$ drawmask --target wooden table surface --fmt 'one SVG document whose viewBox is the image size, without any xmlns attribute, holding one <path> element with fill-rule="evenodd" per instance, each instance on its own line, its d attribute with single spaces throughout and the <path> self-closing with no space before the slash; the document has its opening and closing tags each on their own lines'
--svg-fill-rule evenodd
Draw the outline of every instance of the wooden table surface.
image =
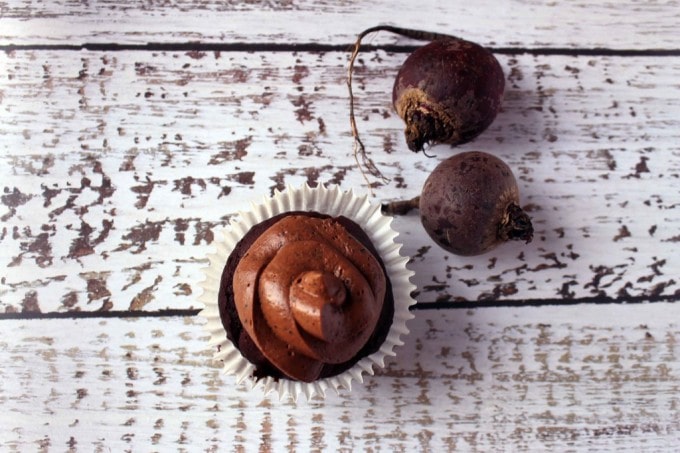
<svg viewBox="0 0 680 453">
<path fill-rule="evenodd" d="M 0 451 L 13 451 L 680 451 L 680 6 L 677 1 L 623 2 L 449 1 L 329 1 L 47 2 L 13 0 L 0 3 L 0 398 Z M 382 23 L 456 34 L 491 48 L 507 74 L 503 110 L 482 137 L 457 149 L 433 146 L 430 159 L 406 150 L 401 122 L 391 107 L 391 86 L 400 64 L 419 43 L 382 32 L 368 38 L 354 72 L 358 125 L 369 153 L 390 182 L 371 180 L 374 201 L 414 197 L 437 162 L 457 151 L 479 149 L 497 154 L 513 168 L 537 234 L 531 244 L 510 243 L 480 257 L 462 258 L 444 253 L 426 236 L 416 214 L 394 219 L 418 287 L 410 336 L 385 368 L 352 389 L 310 401 L 284 400 L 239 386 L 214 363 L 199 313 L 200 280 L 215 238 L 237 211 L 287 185 L 332 184 L 364 193 L 369 191 L 352 154 L 346 74 L 350 47 L 361 30 Z"/>
</svg>

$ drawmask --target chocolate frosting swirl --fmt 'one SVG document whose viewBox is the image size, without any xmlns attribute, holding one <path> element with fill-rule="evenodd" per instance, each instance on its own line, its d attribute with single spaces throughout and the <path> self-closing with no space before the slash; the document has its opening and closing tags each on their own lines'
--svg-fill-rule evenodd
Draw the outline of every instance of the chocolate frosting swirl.
<svg viewBox="0 0 680 453">
<path fill-rule="evenodd" d="M 386 277 L 377 258 L 339 224 L 328 218 L 318 218 L 301 215 L 291 215 L 281 219 L 258 237 L 238 263 L 233 278 L 234 299 L 237 312 L 243 327 L 266 358 L 285 375 L 292 379 L 309 382 L 318 378 L 324 364 L 336 364 L 348 361 L 360 351 L 374 331 L 381 313 L 386 290 Z"/>
</svg>

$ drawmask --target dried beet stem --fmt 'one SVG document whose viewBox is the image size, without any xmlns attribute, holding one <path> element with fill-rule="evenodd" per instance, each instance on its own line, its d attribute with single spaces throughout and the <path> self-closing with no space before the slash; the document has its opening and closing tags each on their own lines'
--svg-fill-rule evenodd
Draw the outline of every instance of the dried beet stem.
<svg viewBox="0 0 680 453">
<path fill-rule="evenodd" d="M 521 240 L 527 243 L 531 242 L 533 238 L 533 227 L 529 216 L 515 203 L 510 203 L 507 208 L 506 213 L 498 228 L 498 238 L 503 241 L 512 240 Z"/>
<path fill-rule="evenodd" d="M 397 200 L 389 202 L 383 203 L 381 206 L 381 212 L 386 215 L 394 216 L 399 215 L 404 215 L 408 214 L 411 210 L 419 208 L 420 200 L 420 195 L 408 200 Z"/>
<path fill-rule="evenodd" d="M 352 86 L 352 78 L 355 61 L 360 51 L 362 39 L 369 34 L 377 32 L 384 31 L 417 40 L 431 40 L 447 38 L 460 39 L 455 36 L 422 30 L 404 28 L 387 25 L 379 25 L 364 30 L 358 36 L 355 42 L 348 66 L 347 85 L 349 93 L 349 104 L 350 111 L 349 115 L 351 132 L 354 140 L 353 151 L 355 159 L 365 180 L 370 189 L 371 185 L 366 174 L 366 170 L 372 176 L 379 178 L 384 182 L 390 181 L 382 174 L 373 161 L 367 154 L 365 147 L 359 136 L 354 110 L 354 96 Z M 408 148 L 412 149 L 410 143 Z"/>
</svg>

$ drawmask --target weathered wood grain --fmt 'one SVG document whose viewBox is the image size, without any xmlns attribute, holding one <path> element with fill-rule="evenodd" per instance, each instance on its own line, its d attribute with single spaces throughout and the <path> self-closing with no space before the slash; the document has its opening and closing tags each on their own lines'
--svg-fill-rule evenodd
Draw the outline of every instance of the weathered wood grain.
<svg viewBox="0 0 680 453">
<path fill-rule="evenodd" d="M 305 183 L 337 183 L 343 188 L 366 189 L 352 155 L 345 81 L 346 53 L 130 52 L 15 51 L 0 55 L 0 67 L 7 76 L 0 85 L 0 178 L 2 182 L 0 311 L 137 310 L 196 307 L 197 287 L 214 235 L 236 211 L 278 188 Z M 509 81 L 504 109 L 490 129 L 475 142 L 459 149 L 485 149 L 504 158 L 514 170 L 537 233 L 533 244 L 509 244 L 481 257 L 463 259 L 442 253 L 425 235 L 415 214 L 394 220 L 394 227 L 400 232 L 417 277 L 419 302 L 470 300 L 616 299 L 677 297 L 680 290 L 680 194 L 680 105 L 667 95 L 677 89 L 679 58 L 531 56 L 500 56 Z M 431 169 L 451 152 L 446 146 L 431 149 L 432 160 L 408 152 L 402 138 L 402 123 L 391 110 L 389 93 L 394 74 L 405 55 L 378 51 L 365 54 L 355 76 L 359 127 L 373 158 L 391 182 L 374 188 L 375 201 L 416 196 Z"/>
<path fill-rule="evenodd" d="M 502 2 L 482 0 L 476 2 L 427 0 L 416 2 L 387 0 L 324 2 L 305 0 L 274 2 L 266 0 L 244 2 L 194 0 L 185 2 L 157 2 L 113 1 L 59 2 L 13 1 L 0 5 L 0 45 L 111 43 L 124 44 L 145 44 L 149 42 L 271 43 L 276 44 L 315 43 L 335 45 L 352 43 L 361 30 L 382 23 L 459 34 L 489 46 L 502 47 L 528 47 L 642 49 L 677 48 L 677 24 L 680 20 L 680 11 L 675 1 L 647 2 L 626 1 L 616 2 L 575 1 L 571 2 L 543 2 L 532 0 L 517 0 Z M 395 38 L 379 37 L 376 42 L 395 42 Z"/>
<path fill-rule="evenodd" d="M 676 451 L 680 442 L 680 185 L 678 2 L 537 2 L 532 0 L 419 2 L 231 1 L 142 2 L 116 1 L 40 2 L 25 0 L 0 3 L 0 362 L 0 451 L 561 451 L 642 452 Z M 442 253 L 425 235 L 415 214 L 394 220 L 417 276 L 419 306 L 405 345 L 383 370 L 349 392 L 297 404 L 243 389 L 213 364 L 201 320 L 194 316 L 158 317 L 165 307 L 186 315 L 196 308 L 201 272 L 218 230 L 251 201 L 289 184 L 316 183 L 366 190 L 351 153 L 345 80 L 349 45 L 360 30 L 383 22 L 458 34 L 496 49 L 508 79 L 504 110 L 484 136 L 460 149 L 485 149 L 499 155 L 513 167 L 537 232 L 533 244 L 510 244 L 481 257 L 462 259 Z M 391 83 L 411 41 L 380 32 L 365 41 L 386 48 L 362 53 L 355 75 L 359 128 L 372 156 L 391 182 L 373 185 L 375 201 L 416 196 L 429 171 L 452 151 L 445 147 L 431 148 L 432 160 L 408 153 L 401 137 L 402 124 L 390 107 Z M 38 316 L 66 316 L 78 310 L 91 313 L 58 319 L 29 319 Z"/>
<path fill-rule="evenodd" d="M 680 358 L 676 344 L 680 341 L 679 304 L 655 304 L 452 310 L 421 310 L 410 324 L 412 334 L 386 368 L 350 391 L 307 402 L 280 401 L 257 390 L 247 392 L 212 364 L 200 320 L 196 318 L 90 319 L 3 321 L 0 336 L 0 404 L 0 448 L 4 451 L 189 451 L 556 451 L 673 451 L 680 439 Z"/>
</svg>

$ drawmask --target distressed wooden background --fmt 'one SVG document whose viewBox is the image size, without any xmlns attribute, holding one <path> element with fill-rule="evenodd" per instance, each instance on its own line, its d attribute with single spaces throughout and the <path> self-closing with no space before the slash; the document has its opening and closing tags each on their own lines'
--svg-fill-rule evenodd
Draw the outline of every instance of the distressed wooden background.
<svg viewBox="0 0 680 453">
<path fill-rule="evenodd" d="M 680 118 L 680 5 L 676 2 L 535 2 L 530 0 L 465 2 L 347 1 L 0 2 L 0 401 L 0 451 L 677 451 L 680 447 Z M 444 253 L 426 237 L 415 214 L 394 219 L 419 290 L 409 338 L 387 367 L 349 392 L 296 403 L 244 390 L 212 363 L 198 314 L 201 274 L 215 235 L 239 209 L 290 184 L 333 184 L 366 193 L 368 188 L 353 160 L 345 80 L 350 47 L 359 31 L 383 23 L 456 34 L 492 48 L 507 73 L 504 109 L 484 135 L 459 150 L 481 149 L 500 155 L 513 168 L 537 234 L 531 245 L 508 244 L 480 257 L 461 258 Z M 358 126 L 370 153 L 390 182 L 371 181 L 375 202 L 416 196 L 433 166 L 456 150 L 443 146 L 431 148 L 432 159 L 410 153 L 402 140 L 402 124 L 391 108 L 391 85 L 400 64 L 419 43 L 382 33 L 369 37 L 354 72 Z"/>
</svg>

